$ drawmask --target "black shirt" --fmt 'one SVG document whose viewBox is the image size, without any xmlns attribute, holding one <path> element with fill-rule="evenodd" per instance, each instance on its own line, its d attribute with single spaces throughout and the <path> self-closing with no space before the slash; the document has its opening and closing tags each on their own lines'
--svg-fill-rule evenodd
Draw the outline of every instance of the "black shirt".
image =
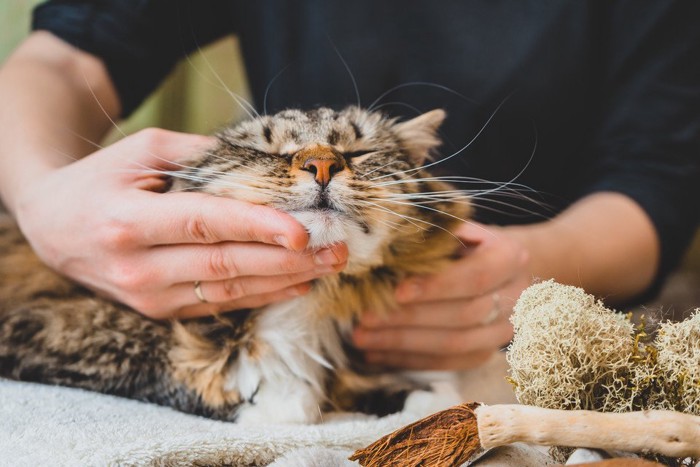
<svg viewBox="0 0 700 467">
<path fill-rule="evenodd" d="M 103 59 L 121 98 L 125 116 L 134 110 L 183 56 L 228 33 L 239 34 L 250 82 L 257 107 L 270 113 L 287 107 L 342 106 L 357 103 L 356 90 L 364 107 L 373 103 L 391 115 L 408 116 L 437 107 L 447 108 L 449 118 L 443 128 L 444 156 L 458 151 L 478 134 L 473 143 L 441 167 L 444 171 L 495 182 L 514 181 L 508 188 L 523 191 L 528 200 L 503 189 L 477 200 L 479 220 L 504 224 L 533 222 L 551 217 L 581 196 L 598 191 L 618 191 L 632 197 L 649 215 L 661 240 L 661 260 L 657 283 L 675 266 L 686 248 L 700 217 L 700 1 L 610 1 L 516 0 L 512 1 L 322 0 L 52 0 L 36 8 L 33 28 L 46 30 Z M 483 183 L 463 186 L 488 190 L 494 185 Z"/>
</svg>

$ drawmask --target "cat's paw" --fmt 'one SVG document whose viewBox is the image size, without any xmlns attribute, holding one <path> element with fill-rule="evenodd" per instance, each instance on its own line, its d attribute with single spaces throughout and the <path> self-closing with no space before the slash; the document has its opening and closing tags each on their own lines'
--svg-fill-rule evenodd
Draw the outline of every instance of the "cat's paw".
<svg viewBox="0 0 700 467">
<path fill-rule="evenodd" d="M 451 382 L 445 381 L 440 381 L 431 383 L 431 390 L 417 390 L 410 393 L 407 398 L 404 405 L 404 412 L 421 417 L 443 410 L 463 402 L 456 388 Z"/>
<path fill-rule="evenodd" d="M 237 417 L 237 423 L 248 425 L 293 424 L 310 424 L 318 422 L 321 416 L 320 401 L 310 389 L 308 385 L 300 383 L 290 384 L 283 388 L 275 385 L 263 384 L 251 402 L 240 408 Z"/>
</svg>

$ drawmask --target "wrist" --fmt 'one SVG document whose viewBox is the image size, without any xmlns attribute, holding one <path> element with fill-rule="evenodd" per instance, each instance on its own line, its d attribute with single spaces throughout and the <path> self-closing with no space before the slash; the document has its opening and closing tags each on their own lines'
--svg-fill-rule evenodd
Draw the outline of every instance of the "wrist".
<svg viewBox="0 0 700 467">
<path fill-rule="evenodd" d="M 6 171 L 13 175 L 0 182 L 0 196 L 5 207 L 15 218 L 19 220 L 33 196 L 32 195 L 38 182 L 52 173 L 57 168 L 53 168 L 40 164 L 36 164 L 32 167 L 26 166 L 20 171 Z"/>
<path fill-rule="evenodd" d="M 563 257 L 568 257 L 567 262 L 571 259 L 572 252 L 566 246 L 568 237 L 557 233 L 555 224 L 549 222 L 524 225 L 518 225 L 508 226 L 503 228 L 504 233 L 519 244 L 520 244 L 528 258 L 526 266 L 532 279 L 548 279 L 553 278 L 561 280 L 561 273 L 558 269 Z M 566 256 L 562 256 L 562 251 L 569 251 Z"/>
</svg>

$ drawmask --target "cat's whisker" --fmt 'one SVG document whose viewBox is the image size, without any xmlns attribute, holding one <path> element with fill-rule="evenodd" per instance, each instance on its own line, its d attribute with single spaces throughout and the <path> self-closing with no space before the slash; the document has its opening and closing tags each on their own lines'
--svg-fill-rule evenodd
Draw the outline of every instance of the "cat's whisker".
<svg viewBox="0 0 700 467">
<path fill-rule="evenodd" d="M 243 97 L 231 90 L 226 84 L 203 52 L 193 32 L 192 33 L 192 38 L 202 59 L 205 63 L 210 71 L 220 84 L 219 88 L 227 93 L 251 119 L 260 116 L 253 105 Z M 211 82 L 203 73 L 201 73 L 194 64 L 189 55 L 186 55 L 186 59 L 193 70 L 205 80 L 216 87 L 216 84 Z"/>
<path fill-rule="evenodd" d="M 455 95 L 470 103 L 477 105 L 481 105 L 479 102 L 460 93 L 446 86 L 436 83 L 417 81 L 400 84 L 391 88 L 383 93 L 377 98 L 372 103 L 368 108 L 369 111 L 375 110 L 379 107 L 375 107 L 376 104 L 389 94 L 400 89 L 413 86 L 423 86 L 436 88 Z"/>
<path fill-rule="evenodd" d="M 354 76 L 349 66 L 337 47 L 329 37 L 328 37 L 335 52 L 339 58 L 341 62 L 345 68 L 352 82 L 356 97 L 357 108 L 361 107 L 361 101 L 360 96 L 359 89 Z"/>
<path fill-rule="evenodd" d="M 517 216 L 519 214 L 525 217 L 537 217 L 546 220 L 550 218 L 547 214 L 510 203 L 493 199 L 489 199 L 487 203 L 480 204 L 478 200 L 472 199 L 471 204 L 481 210 L 486 210 L 501 214 L 506 214 L 510 216 Z M 553 215 L 554 211 L 553 207 L 545 203 L 539 203 L 535 203 L 541 210 L 550 211 Z M 507 210 L 501 210 L 496 208 L 495 205 L 502 206 L 508 208 Z"/>
<path fill-rule="evenodd" d="M 367 208 L 376 210 L 390 214 L 399 217 L 420 230 L 426 231 L 428 227 L 422 227 L 413 221 L 417 221 L 422 222 L 422 220 L 401 214 L 395 211 L 381 205 L 367 201 L 363 201 L 363 203 L 368 204 Z"/>
<path fill-rule="evenodd" d="M 423 231 L 427 231 L 429 229 L 426 227 L 421 227 L 416 224 L 412 221 L 418 222 L 443 231 L 447 233 L 459 242 L 459 244 L 466 248 L 467 247 L 460 238 L 448 229 L 423 219 L 418 218 L 402 214 L 397 213 L 389 208 L 385 208 L 382 206 L 375 203 L 371 203 L 371 204 L 380 208 L 385 212 L 387 212 L 397 216 L 405 220 Z M 456 216 L 438 210 L 430 209 L 432 210 L 446 215 L 454 218 L 463 222 L 470 223 L 468 220 L 462 219 Z M 406 204 L 411 204 L 409 203 L 403 203 Z"/>
<path fill-rule="evenodd" d="M 72 135 L 94 147 L 97 150 L 105 149 L 105 147 L 92 140 L 91 140 L 76 132 L 72 129 L 64 125 L 60 127 L 62 132 L 63 131 L 69 132 Z M 78 160 L 79 158 L 74 157 L 70 155 L 70 159 L 74 160 Z"/>
<path fill-rule="evenodd" d="M 461 148 L 452 154 L 448 156 L 421 166 L 411 169 L 381 176 L 373 178 L 372 180 L 376 180 L 401 174 L 408 174 L 429 168 L 453 158 L 460 154 L 472 145 L 488 126 L 505 103 L 506 103 L 510 96 L 509 96 L 502 100 L 486 121 L 470 141 Z"/>
<path fill-rule="evenodd" d="M 263 99 L 263 115 L 267 115 L 267 101 L 269 92 L 274 82 L 288 69 L 290 65 L 287 65 L 278 72 L 270 81 L 266 87 Z"/>
<path fill-rule="evenodd" d="M 420 183 L 426 181 L 433 181 L 448 182 L 452 184 L 464 184 L 487 185 L 492 185 L 495 187 L 486 190 L 482 188 L 470 190 L 463 189 L 455 190 L 475 196 L 482 196 L 490 194 L 497 193 L 501 196 L 511 193 L 512 195 L 530 199 L 530 197 L 524 194 L 525 192 L 538 193 L 526 185 L 513 182 L 491 182 L 479 179 L 470 179 L 467 177 L 453 179 L 449 177 L 431 177 L 433 178 L 411 179 L 405 179 L 389 182 L 384 182 L 374 185 L 376 187 L 385 187 L 395 185 L 399 185 L 415 183 Z"/>
<path fill-rule="evenodd" d="M 422 111 L 416 107 L 404 102 L 398 101 L 392 101 L 390 102 L 384 103 L 373 108 L 373 110 L 378 110 L 384 107 L 390 106 L 391 105 L 395 105 L 405 107 L 416 113 L 418 115 L 422 113 Z"/>
<path fill-rule="evenodd" d="M 166 177 L 184 179 L 205 183 L 209 183 L 217 179 L 216 176 L 222 176 L 231 181 L 237 180 L 246 181 L 258 181 L 257 177 L 246 176 L 242 174 L 236 174 L 221 172 L 211 172 L 204 170 L 199 170 L 196 175 L 186 171 L 173 171 L 154 169 L 145 166 L 143 169 L 121 169 L 120 172 L 128 173 L 151 174 L 158 175 Z"/>
<path fill-rule="evenodd" d="M 427 182 L 438 182 L 461 183 L 489 184 L 494 185 L 504 185 L 506 182 L 491 181 L 475 177 L 459 176 L 450 175 L 452 176 L 434 176 L 426 177 L 408 178 L 376 183 L 372 186 L 388 186 L 400 184 L 405 184 Z M 519 185 L 524 188 L 529 188 L 525 185 Z"/>
<path fill-rule="evenodd" d="M 535 140 L 530 156 L 526 163 L 520 171 L 506 183 L 502 186 L 504 187 L 509 185 L 519 178 L 531 164 L 535 154 L 538 144 L 538 133 L 534 121 L 532 121 Z M 499 189 L 492 189 L 491 191 L 487 191 L 481 194 L 484 195 L 497 191 Z"/>
<path fill-rule="evenodd" d="M 66 158 L 68 160 L 73 161 L 77 161 L 81 159 L 65 152 L 57 147 L 49 144 L 49 148 L 59 155 Z"/>
<path fill-rule="evenodd" d="M 382 199 L 382 201 L 386 201 L 392 203 L 414 207 L 427 210 L 441 214 L 459 221 L 466 222 L 466 220 L 460 217 L 444 211 L 434 208 L 420 204 L 400 201 L 388 199 Z"/>
<path fill-rule="evenodd" d="M 93 88 L 84 72 L 81 71 L 84 82 L 92 97 L 102 112 L 115 129 L 123 138 L 128 136 L 109 114 L 95 93 Z M 189 168 L 189 167 L 172 160 L 161 157 L 151 151 L 146 152 L 154 158 L 163 162 L 171 166 L 179 166 L 183 168 Z M 141 163 L 134 163 L 132 160 L 132 163 L 145 168 L 150 168 L 146 165 Z"/>
<path fill-rule="evenodd" d="M 401 161 L 395 160 L 391 160 L 391 161 L 379 167 L 373 169 L 368 172 L 362 174 L 358 174 L 359 177 L 363 178 L 377 171 L 385 168 L 397 163 L 401 163 Z M 377 153 L 382 153 L 379 151 L 377 151 Z M 378 185 L 374 185 L 376 186 L 380 186 L 379 183 Z"/>
<path fill-rule="evenodd" d="M 375 216 L 367 215 L 367 218 L 375 222 L 383 225 L 390 229 L 397 231 L 401 231 L 401 228 L 406 226 L 403 226 L 399 223 L 394 222 L 384 219 Z"/>
</svg>

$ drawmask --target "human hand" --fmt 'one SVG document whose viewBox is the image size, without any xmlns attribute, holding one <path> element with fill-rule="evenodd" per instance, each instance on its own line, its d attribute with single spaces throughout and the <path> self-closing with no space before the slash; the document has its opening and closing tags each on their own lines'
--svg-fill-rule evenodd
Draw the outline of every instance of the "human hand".
<svg viewBox="0 0 700 467">
<path fill-rule="evenodd" d="M 36 252 L 49 266 L 100 294 L 117 300 L 152 318 L 189 317 L 242 308 L 255 307 L 305 293 L 312 279 L 343 269 L 347 257 L 347 247 L 340 245 L 314 252 L 304 251 L 309 238 L 305 230 L 293 217 L 267 207 L 196 193 L 161 193 L 166 182 L 158 171 L 179 169 L 179 162 L 213 144 L 213 138 L 156 130 L 144 130 L 74 163 L 45 173 L 22 190 L 14 213 L 22 230 Z M 207 302 L 201 304 L 195 292 L 194 281 L 201 281 L 200 291 Z"/>
<path fill-rule="evenodd" d="M 509 318 L 514 304 L 521 292 L 531 284 L 529 252 L 514 238 L 508 235 L 507 228 L 480 225 L 475 223 L 463 223 L 455 233 L 466 246 L 462 256 L 443 271 L 435 275 L 408 278 L 396 288 L 396 296 L 400 308 L 383 317 L 370 312 L 361 317 L 359 325 L 353 332 L 353 342 L 365 355 L 367 361 L 376 364 L 407 369 L 466 369 L 483 363 L 495 352 L 511 340 L 513 333 Z"/>
</svg>

